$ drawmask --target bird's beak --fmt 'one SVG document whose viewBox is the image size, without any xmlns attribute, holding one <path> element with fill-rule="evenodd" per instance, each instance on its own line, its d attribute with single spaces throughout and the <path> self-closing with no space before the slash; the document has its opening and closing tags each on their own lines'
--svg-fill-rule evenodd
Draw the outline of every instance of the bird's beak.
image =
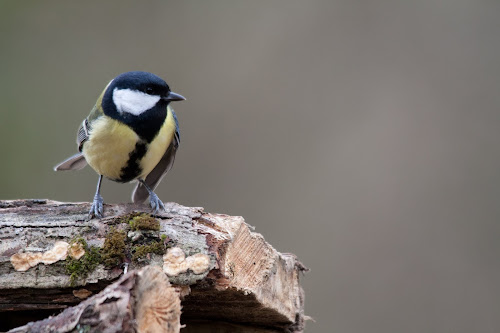
<svg viewBox="0 0 500 333">
<path fill-rule="evenodd" d="M 169 92 L 169 94 L 165 97 L 163 97 L 164 100 L 169 101 L 181 101 L 186 100 L 186 98 L 179 94 L 173 92 Z"/>
</svg>

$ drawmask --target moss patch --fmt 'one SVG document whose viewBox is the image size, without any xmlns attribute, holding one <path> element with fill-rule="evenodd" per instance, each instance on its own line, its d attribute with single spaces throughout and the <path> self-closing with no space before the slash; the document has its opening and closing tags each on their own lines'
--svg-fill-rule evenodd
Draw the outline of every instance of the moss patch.
<svg viewBox="0 0 500 333">
<path fill-rule="evenodd" d="M 146 213 L 138 212 L 134 212 L 132 213 L 126 214 L 122 216 L 118 217 L 114 219 L 114 223 L 119 223 L 117 224 L 123 223 L 128 224 L 130 220 L 131 220 L 135 217 L 140 216 L 145 214 L 147 215 Z"/>
<path fill-rule="evenodd" d="M 101 250 L 102 260 L 104 265 L 108 268 L 116 266 L 120 264 L 125 261 L 126 255 L 126 232 L 124 231 L 117 230 L 111 227 L 108 234 L 106 236 L 104 244 Z"/>
<path fill-rule="evenodd" d="M 115 223 L 121 223 L 128 224 L 131 230 L 147 230 L 160 231 L 160 224 L 158 220 L 147 213 L 139 212 L 132 212 L 134 213 L 127 214 L 116 219 L 115 218 Z"/>
<path fill-rule="evenodd" d="M 132 231 L 133 230 L 148 230 L 159 231 L 160 229 L 160 224 L 158 220 L 148 214 L 144 213 L 143 214 L 136 216 L 129 220 L 129 225 Z"/>
<path fill-rule="evenodd" d="M 83 247 L 86 253 L 79 259 L 74 259 L 70 257 L 67 258 L 65 264 L 66 273 L 70 275 L 70 286 L 74 286 L 77 279 L 82 278 L 86 278 L 90 272 L 92 272 L 101 262 L 101 258 L 100 249 L 94 246 L 89 247 L 86 242 L 82 237 L 74 239 L 69 244 L 73 244 L 76 242 L 80 243 Z"/>
<path fill-rule="evenodd" d="M 145 213 L 131 213 L 118 218 L 113 221 L 116 227 L 110 227 L 106 234 L 102 248 L 88 245 L 84 238 L 80 236 L 74 238 L 69 242 L 71 246 L 76 243 L 80 243 L 85 251 L 85 254 L 79 259 L 75 259 L 68 256 L 65 263 L 66 273 L 70 275 L 70 285 L 73 286 L 78 279 L 85 279 L 99 264 L 103 264 L 107 269 L 112 268 L 131 260 L 137 263 L 144 259 L 149 259 L 147 254 L 163 254 L 166 252 L 168 237 L 159 233 L 160 227 L 160 222 L 149 214 Z M 140 239 L 136 240 L 127 238 L 127 234 L 130 230 L 143 235 Z"/>
<path fill-rule="evenodd" d="M 132 250 L 133 252 L 132 260 L 135 262 L 139 261 L 139 259 L 147 257 L 147 255 L 151 253 L 158 254 L 164 254 L 166 249 L 164 242 L 160 241 L 155 241 L 148 244 L 134 246 Z"/>
</svg>

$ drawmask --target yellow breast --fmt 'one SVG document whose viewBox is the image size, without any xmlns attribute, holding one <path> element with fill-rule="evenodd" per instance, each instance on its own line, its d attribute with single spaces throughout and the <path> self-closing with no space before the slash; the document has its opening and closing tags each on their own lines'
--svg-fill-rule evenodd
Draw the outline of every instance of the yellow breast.
<svg viewBox="0 0 500 333">
<path fill-rule="evenodd" d="M 131 129 L 127 126 L 118 121 L 108 117 L 101 117 L 92 122 L 92 128 L 89 134 L 89 140 L 84 144 L 82 152 L 89 165 L 99 174 L 111 179 L 118 180 L 120 177 L 121 170 L 128 162 L 130 152 L 134 150 L 136 143 L 139 139 L 138 135 Z"/>
<path fill-rule="evenodd" d="M 101 117 L 92 122 L 89 140 L 84 144 L 82 152 L 89 165 L 99 174 L 113 180 L 120 180 L 122 168 L 126 167 L 129 161 L 130 153 L 135 150 L 136 144 L 140 138 L 131 128 L 118 121 L 108 117 Z M 172 140 L 175 132 L 175 122 L 169 107 L 165 121 L 158 134 L 146 147 L 147 152 L 139 163 L 142 170 L 138 177 L 145 178 L 153 169 L 158 163 L 164 154 Z"/>
</svg>

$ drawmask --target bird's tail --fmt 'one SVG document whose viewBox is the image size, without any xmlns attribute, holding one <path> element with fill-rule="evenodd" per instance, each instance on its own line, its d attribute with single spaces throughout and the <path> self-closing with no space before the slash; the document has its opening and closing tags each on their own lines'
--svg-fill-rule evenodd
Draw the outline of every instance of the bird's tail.
<svg viewBox="0 0 500 333">
<path fill-rule="evenodd" d="M 79 170 L 83 168 L 87 165 L 87 162 L 84 157 L 82 153 L 78 153 L 70 157 L 54 167 L 54 171 Z"/>
<path fill-rule="evenodd" d="M 145 187 L 145 186 L 138 182 L 135 188 L 132 193 L 132 201 L 135 203 L 142 203 L 148 198 L 149 194 L 149 193 Z"/>
</svg>

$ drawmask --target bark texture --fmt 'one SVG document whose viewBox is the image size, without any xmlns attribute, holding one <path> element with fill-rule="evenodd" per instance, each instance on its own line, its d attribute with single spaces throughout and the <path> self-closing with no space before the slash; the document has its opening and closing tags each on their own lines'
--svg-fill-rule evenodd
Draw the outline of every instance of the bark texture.
<svg viewBox="0 0 500 333">
<path fill-rule="evenodd" d="M 172 333 L 179 332 L 181 308 L 179 296 L 173 287 L 171 287 L 165 275 L 159 267 L 153 266 L 147 266 L 142 269 L 130 272 L 98 294 L 73 307 L 68 308 L 57 316 L 31 323 L 11 330 L 12 333 L 45 332 L 104 332 L 108 333 L 131 332 Z"/>
<path fill-rule="evenodd" d="M 304 326 L 303 293 L 299 283 L 300 272 L 305 269 L 294 255 L 279 253 L 259 234 L 251 231 L 242 217 L 205 213 L 202 208 L 185 207 L 174 203 L 166 203 L 166 211 L 154 216 L 144 213 L 149 211 L 147 207 L 140 205 L 105 205 L 105 219 L 86 221 L 89 203 L 66 203 L 47 200 L 0 201 L 0 322 L 15 318 L 15 314 L 28 314 L 33 310 L 52 313 L 80 303 L 58 315 L 68 312 L 81 319 L 83 302 L 94 302 L 91 313 L 102 313 L 103 300 L 113 299 L 115 309 L 125 306 L 117 320 L 125 325 L 122 330 L 149 332 L 140 323 L 152 323 L 158 314 L 160 327 L 176 327 L 165 323 L 172 321 L 166 306 L 177 299 L 182 299 L 182 323 L 186 325 L 183 332 L 225 332 L 301 332 Z M 106 294 L 111 287 L 122 293 L 118 301 Z M 144 274 L 154 276 L 152 286 L 140 282 Z M 175 287 L 175 297 L 165 296 L 161 290 L 170 290 Z M 164 272 L 154 275 L 152 270 L 140 270 L 146 266 L 155 266 L 154 272 Z M 148 312 L 148 308 L 156 308 L 158 312 Z M 101 294 L 95 295 L 116 280 Z"/>
</svg>

